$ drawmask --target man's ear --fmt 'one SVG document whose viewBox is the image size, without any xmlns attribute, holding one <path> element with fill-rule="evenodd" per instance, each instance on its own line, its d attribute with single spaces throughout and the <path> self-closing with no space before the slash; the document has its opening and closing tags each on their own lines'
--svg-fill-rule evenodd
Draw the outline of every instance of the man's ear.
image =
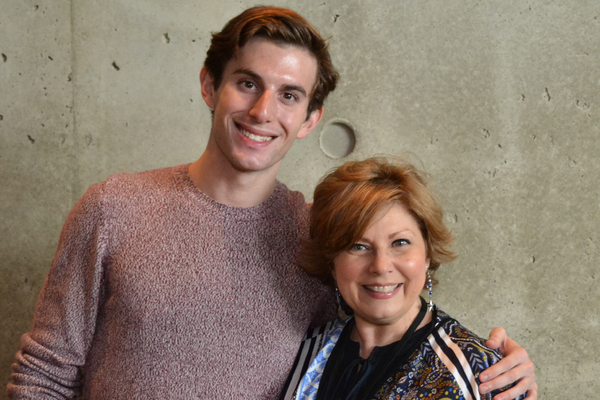
<svg viewBox="0 0 600 400">
<path fill-rule="evenodd" d="M 323 115 L 323 107 L 319 107 L 318 109 L 312 111 L 307 120 L 303 124 L 297 136 L 298 139 L 301 139 L 307 136 L 320 121 Z"/>
<path fill-rule="evenodd" d="M 208 71 L 206 67 L 203 67 L 200 72 L 201 93 L 204 100 L 208 107 L 212 110 L 214 110 L 216 106 L 214 79 Z"/>
</svg>

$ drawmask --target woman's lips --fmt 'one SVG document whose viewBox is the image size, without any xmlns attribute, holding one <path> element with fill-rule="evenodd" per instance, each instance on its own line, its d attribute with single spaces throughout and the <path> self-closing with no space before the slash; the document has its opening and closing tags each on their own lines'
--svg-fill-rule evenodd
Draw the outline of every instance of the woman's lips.
<svg viewBox="0 0 600 400">
<path fill-rule="evenodd" d="M 400 286 L 400 284 L 395 284 L 393 285 L 366 285 L 362 287 L 364 287 L 369 291 L 377 293 L 383 293 L 383 294 L 392 292 Z"/>
</svg>

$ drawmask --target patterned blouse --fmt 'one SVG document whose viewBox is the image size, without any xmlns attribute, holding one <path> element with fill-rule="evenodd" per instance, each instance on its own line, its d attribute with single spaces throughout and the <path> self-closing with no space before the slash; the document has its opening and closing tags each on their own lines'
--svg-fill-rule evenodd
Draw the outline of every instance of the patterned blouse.
<svg viewBox="0 0 600 400">
<path fill-rule="evenodd" d="M 372 398 L 378 400 L 407 400 L 411 399 L 428 400 L 477 400 L 482 399 L 491 400 L 495 395 L 509 387 L 483 395 L 478 392 L 479 377 L 481 372 L 501 359 L 500 353 L 485 346 L 485 341 L 468 330 L 457 321 L 435 307 L 429 334 L 417 347 L 384 383 Z M 296 359 L 294 367 L 281 397 L 284 400 L 315 400 L 326 363 L 350 318 L 345 320 L 338 319 L 307 333 Z"/>
</svg>

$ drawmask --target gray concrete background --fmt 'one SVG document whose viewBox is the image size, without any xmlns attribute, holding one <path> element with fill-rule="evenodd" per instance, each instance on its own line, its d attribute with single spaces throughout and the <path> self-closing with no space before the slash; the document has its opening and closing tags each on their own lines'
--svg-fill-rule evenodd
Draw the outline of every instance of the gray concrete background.
<svg viewBox="0 0 600 400">
<path fill-rule="evenodd" d="M 322 0 L 318 1 L 272 1 L 299 11 L 331 39 L 331 51 L 342 78 L 339 88 L 327 101 L 324 122 L 338 117 L 349 121 L 357 131 L 356 151 L 346 159 L 357 159 L 378 153 L 397 154 L 412 151 L 430 172 L 447 211 L 447 221 L 457 236 L 458 261 L 441 268 L 434 299 L 446 310 L 482 336 L 498 324 L 527 349 L 536 366 L 541 399 L 596 398 L 600 388 L 599 298 L 598 282 L 600 207 L 599 171 L 600 167 L 600 3 L 596 0 L 396 1 Z M 209 114 L 200 96 L 198 76 L 211 32 L 220 29 L 228 19 L 254 3 L 250 1 L 130 0 L 79 1 L 1 0 L 0 27 L 0 379 L 4 386 L 21 334 L 29 329 L 36 297 L 53 256 L 59 231 L 68 211 L 89 185 L 119 171 L 138 171 L 190 162 L 201 155 L 210 127 Z M 319 131 L 323 123 L 310 136 L 294 145 L 281 170 L 280 179 L 309 197 L 313 186 L 324 172 L 346 160 L 331 160 L 319 149 Z"/>
</svg>

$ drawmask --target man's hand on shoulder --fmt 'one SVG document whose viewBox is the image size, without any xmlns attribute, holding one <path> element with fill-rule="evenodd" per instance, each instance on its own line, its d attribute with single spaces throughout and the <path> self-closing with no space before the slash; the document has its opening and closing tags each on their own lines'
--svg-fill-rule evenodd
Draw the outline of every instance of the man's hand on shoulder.
<svg viewBox="0 0 600 400">
<path fill-rule="evenodd" d="M 534 364 L 529 358 L 526 350 L 513 340 L 509 338 L 503 328 L 494 328 L 491 332 L 486 345 L 493 349 L 497 349 L 502 353 L 503 357 L 499 362 L 482 372 L 479 377 L 481 383 L 479 387 L 480 392 L 484 394 L 511 384 L 516 383 L 512 388 L 495 396 L 493 400 L 508 400 L 513 399 L 527 392 L 526 400 L 537 400 L 537 384 L 535 381 Z"/>
</svg>

